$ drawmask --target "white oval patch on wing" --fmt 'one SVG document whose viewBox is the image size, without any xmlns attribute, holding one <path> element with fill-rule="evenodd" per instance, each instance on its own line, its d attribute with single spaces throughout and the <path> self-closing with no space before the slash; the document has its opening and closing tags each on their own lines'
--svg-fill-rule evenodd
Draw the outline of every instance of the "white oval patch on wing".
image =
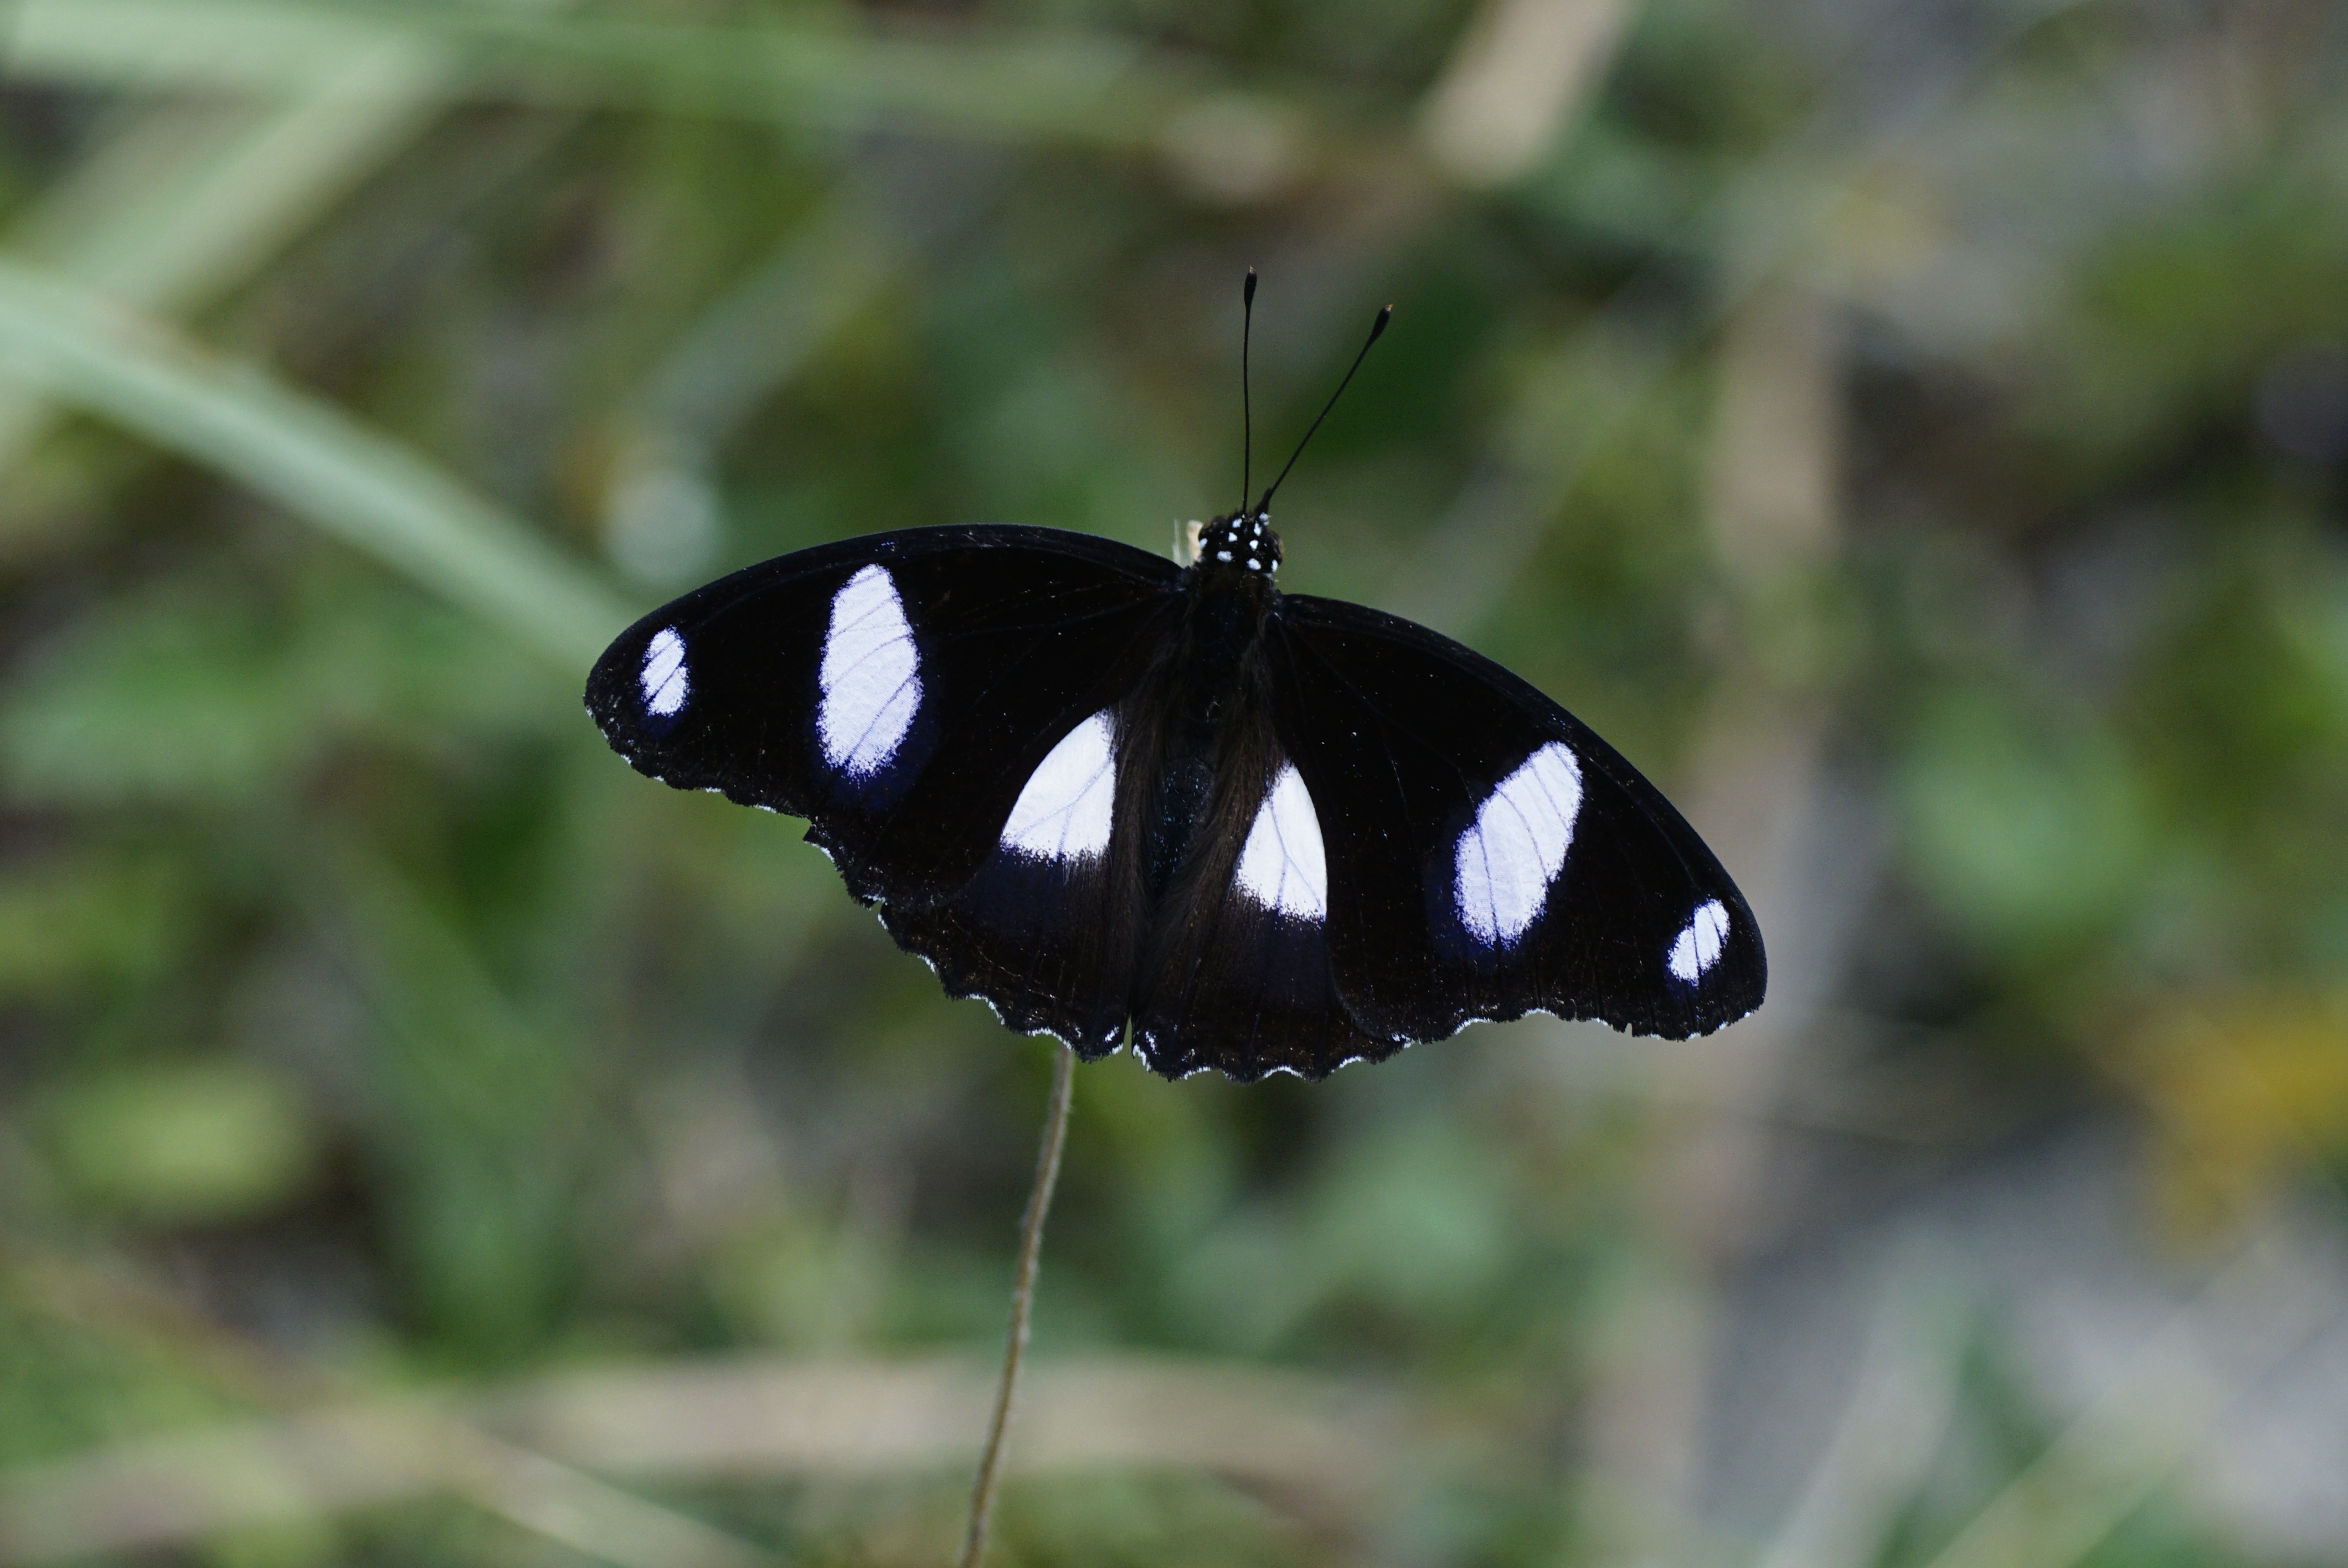
<svg viewBox="0 0 2348 1568">
<path fill-rule="evenodd" d="M 1260 806 L 1240 856 L 1236 876 L 1240 888 L 1262 906 L 1298 919 L 1317 922 L 1326 919 L 1327 877 L 1323 837 L 1310 794 L 1293 764 L 1285 765 Z"/>
<path fill-rule="evenodd" d="M 1667 964 L 1672 973 L 1683 982 L 1693 983 L 1716 963 L 1725 948 L 1730 920 L 1723 903 L 1715 899 L 1706 901 L 1695 909 L 1687 927 L 1679 934 L 1668 954 Z"/>
<path fill-rule="evenodd" d="M 1010 851 L 1036 858 L 1066 861 L 1104 855 L 1110 840 L 1116 788 L 1114 732 L 1109 713 L 1105 709 L 1081 723 L 1052 749 L 1025 784 L 1002 832 L 1001 844 Z"/>
<path fill-rule="evenodd" d="M 1538 750 L 1498 784 L 1457 841 L 1455 857 L 1455 898 L 1462 923 L 1472 937 L 1489 948 L 1515 943 L 1540 914 L 1551 885 L 1564 866 L 1584 794 L 1579 762 L 1565 745 L 1553 743 Z"/>
<path fill-rule="evenodd" d="M 834 596 L 819 671 L 819 734 L 827 763 L 854 777 L 866 777 L 887 764 L 911 728 L 922 699 L 918 649 L 892 579 L 882 567 L 869 564 L 851 576 Z"/>
<path fill-rule="evenodd" d="M 664 628 L 654 635 L 646 645 L 640 671 L 640 690 L 645 710 L 657 717 L 670 717 L 682 709 L 690 692 L 684 641 L 675 628 Z"/>
</svg>

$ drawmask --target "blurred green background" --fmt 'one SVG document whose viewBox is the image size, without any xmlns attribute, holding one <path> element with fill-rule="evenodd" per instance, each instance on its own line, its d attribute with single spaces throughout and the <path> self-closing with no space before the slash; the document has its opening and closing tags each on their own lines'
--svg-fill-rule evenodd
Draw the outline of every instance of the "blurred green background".
<svg viewBox="0 0 2348 1568">
<path fill-rule="evenodd" d="M 1258 446 L 1285 448 L 1385 302 L 1395 324 L 1282 497 L 1288 585 L 1422 618 L 1527 674 L 1665 785 L 1748 891 L 1771 943 L 1770 1004 L 1720 1037 L 1673 1046 L 1533 1019 L 1304 1083 L 1160 1082 L 1123 1057 L 1082 1071 L 996 1563 L 2043 1568 L 2348 1563 L 2348 14 L 2333 0 L 15 0 L 0 31 L 0 1563 L 932 1564 L 958 1537 L 1049 1062 L 900 955 L 789 823 L 654 786 L 610 754 L 578 705 L 592 656 L 641 610 L 736 565 L 853 533 L 981 518 L 1086 528 L 1154 549 L 1237 497 L 1239 277 L 1256 265 Z"/>
</svg>

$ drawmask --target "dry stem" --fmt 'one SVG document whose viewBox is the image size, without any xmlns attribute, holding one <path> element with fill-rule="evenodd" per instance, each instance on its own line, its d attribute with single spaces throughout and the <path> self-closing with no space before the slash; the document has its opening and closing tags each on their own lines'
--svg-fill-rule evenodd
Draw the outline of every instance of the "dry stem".
<svg viewBox="0 0 2348 1568">
<path fill-rule="evenodd" d="M 976 1479 L 961 1568 L 978 1568 L 983 1555 L 1015 1388 L 1026 1345 L 1044 1225 L 1054 1194 L 1068 1119 L 1076 1057 L 1073 1050 L 1056 1042 L 1054 1075 L 1033 1190 L 1023 1221 L 1005 1357 L 986 1445 Z"/>
</svg>

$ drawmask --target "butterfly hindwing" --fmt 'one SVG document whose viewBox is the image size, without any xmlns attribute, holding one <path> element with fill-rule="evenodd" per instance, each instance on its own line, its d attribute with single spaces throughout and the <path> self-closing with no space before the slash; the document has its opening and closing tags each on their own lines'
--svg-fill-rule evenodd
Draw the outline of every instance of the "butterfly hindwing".
<svg viewBox="0 0 2348 1568">
<path fill-rule="evenodd" d="M 1405 1042 L 1370 1038 L 1357 1027 L 1334 982 L 1326 941 L 1330 891 L 1328 856 L 1314 805 L 1296 768 L 1278 747 L 1268 671 L 1259 659 L 1243 686 L 1213 804 L 1192 855 L 1163 898 L 1150 943 L 1138 958 L 1133 1006 L 1134 1045 L 1151 1069 L 1172 1078 L 1210 1067 L 1243 1082 L 1282 1070 L 1316 1081 L 1350 1061 L 1383 1059 Z"/>
<path fill-rule="evenodd" d="M 1355 1022 L 1370 1036 L 1399 1040 L 1443 1038 L 1473 1019 L 1509 1019 L 1539 1009 L 1675 1039 L 1710 1031 L 1757 1007 L 1766 983 L 1766 958 L 1750 909 L 1709 850 L 1659 793 L 1602 741 L 1528 683 L 1455 642 L 1407 621 L 1343 601 L 1286 596 L 1270 640 L 1281 737 L 1313 797 L 1330 856 L 1328 948 L 1334 979 Z"/>
<path fill-rule="evenodd" d="M 789 555 L 720 579 L 647 616 L 612 644 L 589 681 L 588 706 L 609 740 L 636 768 L 677 786 L 716 790 L 738 802 L 805 817 L 858 897 L 922 907 L 966 886 L 990 856 L 1026 782 L 1082 719 L 1108 707 L 1143 675 L 1178 603 L 1179 568 L 1115 541 L 1056 530 L 981 525 L 874 536 Z"/>
<path fill-rule="evenodd" d="M 1147 916 L 1129 831 L 1118 835 L 1119 793 L 1138 787 L 1123 766 L 1125 716 L 1112 707 L 1087 715 L 1057 738 L 1025 781 L 988 854 L 970 880 L 952 894 L 926 904 L 884 903 L 881 917 L 900 945 L 929 960 L 950 995 L 984 999 L 1006 1026 L 1026 1032 L 1051 1031 L 1088 1059 L 1109 1053 L 1124 1039 L 1138 941 Z"/>
</svg>

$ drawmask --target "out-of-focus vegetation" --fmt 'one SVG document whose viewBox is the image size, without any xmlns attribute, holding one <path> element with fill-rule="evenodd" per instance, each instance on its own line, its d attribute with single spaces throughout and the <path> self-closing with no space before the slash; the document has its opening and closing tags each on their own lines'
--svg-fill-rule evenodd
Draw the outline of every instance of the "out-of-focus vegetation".
<svg viewBox="0 0 2348 1568">
<path fill-rule="evenodd" d="M 788 823 L 654 786 L 611 757 L 578 707 L 586 662 L 640 608 L 732 566 L 852 533 L 979 518 L 1083 528 L 1150 548 L 1236 498 L 1238 279 L 1258 266 L 1258 446 L 1291 441 L 1379 303 L 1396 323 L 1282 497 L 1288 584 L 1424 617 L 1525 672 L 1666 784 L 1755 898 L 1776 970 L 1765 1012 L 1715 1040 L 1672 1047 L 1530 1020 L 1307 1084 L 1156 1081 L 1125 1058 L 1082 1071 L 998 1562 L 2018 1565 L 2348 1562 L 2348 1356 L 2339 1347 L 2348 1069 L 2348 14 L 2328 1 L 1260 0 L 1248 4 L 565 0 L 17 0 L 0 27 L 0 1562 L 933 1563 L 954 1541 L 1049 1061 L 900 956 Z"/>
</svg>

